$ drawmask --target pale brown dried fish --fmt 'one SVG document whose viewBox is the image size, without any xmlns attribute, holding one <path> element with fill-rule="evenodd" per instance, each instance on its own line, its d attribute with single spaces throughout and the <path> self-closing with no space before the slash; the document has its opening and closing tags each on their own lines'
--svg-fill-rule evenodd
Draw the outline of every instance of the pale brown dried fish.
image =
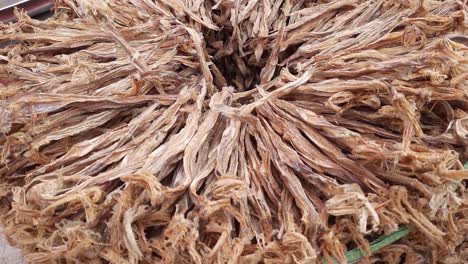
<svg viewBox="0 0 468 264">
<path fill-rule="evenodd" d="M 34 20 L 17 10 L 18 22 L 0 25 L 0 84 L 0 221 L 9 240 L 22 251 L 28 263 L 353 263 L 362 258 L 363 263 L 467 263 L 468 210 L 467 171 L 463 166 L 468 158 L 468 5 L 466 0 L 347 0 L 318 1 L 284 0 L 56 0 L 56 14 L 45 21 Z M 405 226 L 410 234 L 387 248 L 376 247 L 371 241 Z"/>
</svg>

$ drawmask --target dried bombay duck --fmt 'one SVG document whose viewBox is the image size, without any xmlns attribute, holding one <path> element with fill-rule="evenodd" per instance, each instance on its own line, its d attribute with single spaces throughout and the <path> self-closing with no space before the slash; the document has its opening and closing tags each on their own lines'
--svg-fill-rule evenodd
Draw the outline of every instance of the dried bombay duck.
<svg viewBox="0 0 468 264">
<path fill-rule="evenodd" d="M 355 263 L 464 263 L 468 261 L 468 200 L 466 188 L 468 149 L 468 6 L 466 0 L 345 0 L 323 1 L 283 0 L 105 0 L 56 0 L 54 17 L 38 22 L 17 10 L 17 22 L 0 25 L 0 92 L 0 221 L 11 244 L 21 249 L 27 263 Z"/>
</svg>

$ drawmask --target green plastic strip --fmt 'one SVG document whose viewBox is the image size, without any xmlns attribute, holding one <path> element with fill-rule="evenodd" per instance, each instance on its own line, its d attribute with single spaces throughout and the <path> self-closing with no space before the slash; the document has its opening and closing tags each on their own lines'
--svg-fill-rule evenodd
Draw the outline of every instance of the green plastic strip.
<svg viewBox="0 0 468 264">
<path fill-rule="evenodd" d="M 370 255 L 382 248 L 395 242 L 401 238 L 405 236 L 410 232 L 416 228 L 412 227 L 401 227 L 400 229 L 391 234 L 387 236 L 382 236 L 375 240 L 370 244 Z M 355 263 L 366 255 L 358 248 L 356 248 L 345 252 L 345 256 L 348 263 Z M 328 263 L 326 259 L 322 257 L 321 260 L 322 264 L 340 264 L 334 257 L 331 257 L 331 263 Z M 468 161 L 464 165 L 464 169 L 468 169 Z"/>
<path fill-rule="evenodd" d="M 393 243 L 401 238 L 405 236 L 415 228 L 413 227 L 403 227 L 389 235 L 384 235 L 373 241 L 370 245 L 370 255 L 382 248 Z M 358 248 L 356 248 L 345 252 L 345 256 L 348 263 L 355 263 L 366 255 Z M 334 257 L 331 257 L 331 262 L 329 263 L 326 259 L 322 257 L 322 264 L 340 264 Z"/>
</svg>

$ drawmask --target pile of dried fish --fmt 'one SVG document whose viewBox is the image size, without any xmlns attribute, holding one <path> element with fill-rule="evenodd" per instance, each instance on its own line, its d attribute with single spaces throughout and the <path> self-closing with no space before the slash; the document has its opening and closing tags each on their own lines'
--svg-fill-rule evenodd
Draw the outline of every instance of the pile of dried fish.
<svg viewBox="0 0 468 264">
<path fill-rule="evenodd" d="M 468 192 L 466 188 L 467 170 L 462 168 L 468 157 L 468 6 L 466 0 L 125 0 L 56 0 L 56 15 L 45 21 L 36 21 L 17 11 L 18 22 L 0 25 L 0 95 L 0 220 L 11 243 L 24 251 L 26 262 L 35 263 L 347 263 L 348 251 L 355 247 L 365 263 L 466 263 L 468 259 Z M 375 248 L 369 242 L 404 227 L 413 232 L 389 246 Z"/>
</svg>

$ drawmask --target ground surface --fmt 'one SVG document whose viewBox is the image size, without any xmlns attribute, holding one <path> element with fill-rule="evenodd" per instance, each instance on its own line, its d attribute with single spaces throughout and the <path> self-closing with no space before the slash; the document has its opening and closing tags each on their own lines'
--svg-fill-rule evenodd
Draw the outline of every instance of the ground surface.
<svg viewBox="0 0 468 264">
<path fill-rule="evenodd" d="M 0 264 L 23 264 L 24 262 L 21 254 L 19 250 L 14 248 L 10 246 L 3 236 L 0 236 Z"/>
</svg>

